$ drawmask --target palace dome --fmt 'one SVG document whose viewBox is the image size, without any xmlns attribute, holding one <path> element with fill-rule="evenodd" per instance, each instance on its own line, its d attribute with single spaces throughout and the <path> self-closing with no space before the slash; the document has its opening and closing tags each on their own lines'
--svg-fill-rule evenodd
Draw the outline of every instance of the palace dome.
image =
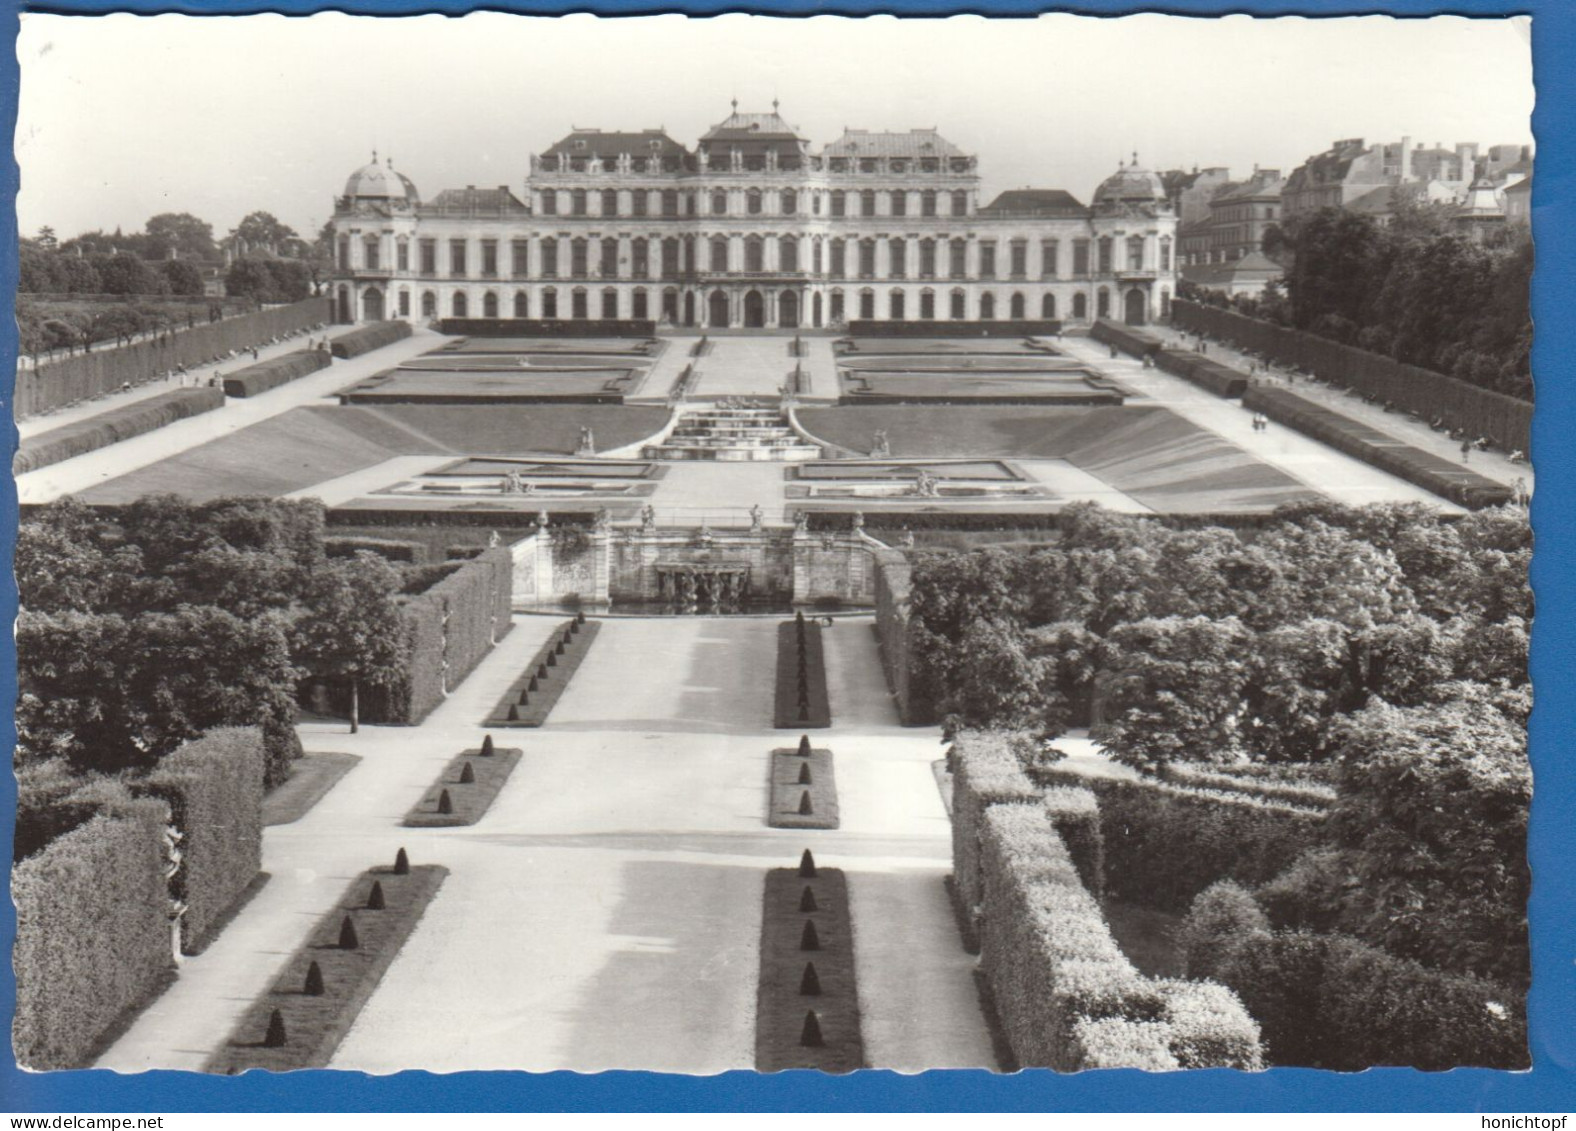
<svg viewBox="0 0 1576 1131">
<path fill-rule="evenodd" d="M 419 195 L 415 186 L 408 178 L 393 169 L 390 160 L 380 165 L 374 152 L 372 161 L 351 174 L 346 184 L 344 195 L 348 198 L 393 199 L 404 199 L 414 204 L 419 202 Z"/>
<path fill-rule="evenodd" d="M 1120 165 L 1118 171 L 1101 183 L 1094 194 L 1093 201 L 1094 205 L 1151 204 L 1162 202 L 1166 199 L 1165 187 L 1157 173 L 1138 167 L 1136 153 L 1132 165 Z"/>
</svg>

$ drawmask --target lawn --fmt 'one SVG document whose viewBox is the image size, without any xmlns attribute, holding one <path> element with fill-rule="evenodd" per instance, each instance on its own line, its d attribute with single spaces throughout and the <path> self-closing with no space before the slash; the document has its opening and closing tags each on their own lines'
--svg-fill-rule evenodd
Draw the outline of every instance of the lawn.
<svg viewBox="0 0 1576 1131">
<path fill-rule="evenodd" d="M 486 813 L 521 758 L 523 752 L 517 748 L 493 748 L 489 737 L 482 748 L 463 751 L 450 761 L 421 799 L 406 815 L 402 824 L 408 827 L 448 827 L 473 825 Z M 449 811 L 445 813 L 445 794 Z"/>
<path fill-rule="evenodd" d="M 305 755 L 294 762 L 290 777 L 265 795 L 262 809 L 264 826 L 290 824 L 304 816 L 361 760 L 360 756 L 347 753 L 328 752 Z"/>
</svg>

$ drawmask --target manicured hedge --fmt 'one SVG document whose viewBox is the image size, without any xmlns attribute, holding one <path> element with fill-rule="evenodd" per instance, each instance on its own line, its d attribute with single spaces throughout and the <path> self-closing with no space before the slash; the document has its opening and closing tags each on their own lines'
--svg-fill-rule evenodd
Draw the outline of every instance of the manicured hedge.
<svg viewBox="0 0 1576 1131">
<path fill-rule="evenodd" d="M 255 727 L 212 729 L 201 738 L 187 743 L 162 759 L 142 788 L 169 803 L 171 822 L 181 835 L 181 865 L 172 878 L 172 894 L 188 907 L 181 921 L 181 944 L 186 954 L 199 952 L 227 912 L 255 881 L 261 868 L 264 755 L 262 735 Z"/>
<path fill-rule="evenodd" d="M 352 558 L 357 553 L 364 550 L 376 553 L 392 562 L 418 564 L 424 557 L 424 548 L 420 543 L 403 540 L 348 536 L 330 536 L 323 539 L 325 555 L 331 558 Z"/>
<path fill-rule="evenodd" d="M 494 707 L 482 725 L 502 727 L 538 727 L 543 726 L 587 654 L 601 627 L 601 621 L 566 620 L 553 630 Z"/>
<path fill-rule="evenodd" d="M 1249 386 L 1247 377 L 1236 369 L 1201 354 L 1172 349 L 1161 349 L 1156 354 L 1156 365 L 1163 371 L 1180 377 L 1218 396 L 1230 399 L 1241 398 Z"/>
<path fill-rule="evenodd" d="M 345 359 L 357 357 L 411 336 L 413 331 L 407 322 L 391 320 L 373 323 L 335 338 L 331 344 L 331 351 L 334 357 Z"/>
<path fill-rule="evenodd" d="M 918 693 L 917 681 L 911 680 L 911 636 L 917 627 L 911 625 L 910 600 L 912 585 L 912 568 L 905 554 L 897 550 L 877 548 L 872 551 L 875 563 L 876 629 L 879 642 L 879 652 L 888 685 L 895 699 L 902 723 L 907 726 L 926 725 L 934 721 L 934 709 L 928 699 Z"/>
<path fill-rule="evenodd" d="M 330 354 L 325 350 L 310 349 L 297 351 L 246 367 L 223 379 L 224 395 L 240 398 L 258 395 L 325 368 L 331 364 Z"/>
<path fill-rule="evenodd" d="M 1097 899 L 1103 898 L 1105 869 L 1103 840 L 1098 803 L 1094 792 L 1084 788 L 1067 786 L 1053 786 L 1046 789 L 1043 796 L 1044 809 L 1053 826 L 1062 839 L 1084 885 Z"/>
<path fill-rule="evenodd" d="M 100 813 L 15 867 L 11 878 L 17 930 L 13 959 L 18 981 L 12 1041 L 19 1064 L 37 1070 L 86 1067 L 96 1055 L 107 1034 L 166 985 L 172 969 L 171 934 L 167 914 L 169 890 L 164 875 L 163 833 L 169 816 L 166 804 L 144 797 Z"/>
<path fill-rule="evenodd" d="M 1325 843 L 1324 813 L 1234 792 L 1190 788 L 1151 779 L 1085 778 L 1054 767 L 1036 770 L 1036 777 L 1047 783 L 1081 785 L 1092 789 L 1098 799 L 1105 860 L 1106 891 L 1108 896 L 1160 910 L 1183 912 L 1197 894 L 1216 881 L 1229 878 L 1251 886 L 1271 880 L 1307 850 Z"/>
<path fill-rule="evenodd" d="M 799 703 L 799 667 L 798 622 L 784 622 L 779 625 L 774 691 L 774 728 L 787 730 L 822 729 L 832 725 L 824 659 L 824 644 L 821 624 L 806 621 L 803 626 L 805 650 L 806 702 L 802 712 Z"/>
<path fill-rule="evenodd" d="M 1158 338 L 1129 326 L 1101 319 L 1095 322 L 1090 330 L 1090 337 L 1103 344 L 1116 346 L 1121 351 L 1140 357 L 1157 353 L 1164 347 Z"/>
<path fill-rule="evenodd" d="M 1038 805 L 1004 804 L 988 807 L 981 823 L 980 852 L 984 902 L 981 926 L 981 968 L 1006 1041 L 1018 1066 L 1073 1071 L 1088 1067 L 1134 1067 L 1154 1070 L 1219 1066 L 1253 1069 L 1261 1066 L 1257 1027 L 1231 993 L 1222 987 L 1175 981 L 1154 982 L 1144 978 L 1119 949 L 1094 898 L 1084 888 L 1062 840 Z"/>
<path fill-rule="evenodd" d="M 1511 488 L 1473 472 L 1469 467 L 1414 447 L 1387 434 L 1282 388 L 1256 385 L 1243 396 L 1243 406 L 1354 457 L 1466 507 L 1475 509 L 1506 504 L 1514 498 Z"/>
<path fill-rule="evenodd" d="M 19 475 L 106 447 L 118 442 L 151 432 L 172 423 L 221 408 L 225 405 L 225 392 L 216 388 L 202 387 L 175 390 L 98 414 L 90 418 L 36 435 L 21 441 L 13 460 L 13 474 Z"/>
<path fill-rule="evenodd" d="M 978 950 L 977 931 L 983 896 L 980 851 L 983 819 L 988 806 L 1000 804 L 1038 805 L 1041 792 L 1026 775 L 1004 736 L 989 731 L 965 731 L 958 734 L 949 752 L 953 779 L 952 829 L 953 875 L 961 929 L 967 947 L 973 952 Z"/>
<path fill-rule="evenodd" d="M 1207 974 L 1233 989 L 1262 1026 L 1267 1052 L 1273 1064 L 1355 1071 L 1375 1066 L 1407 1066 L 1432 1071 L 1465 1066 L 1517 1069 L 1529 1066 L 1524 1000 L 1515 992 L 1482 980 L 1446 973 L 1392 955 L 1347 936 L 1299 931 L 1271 932 L 1242 914 L 1222 914 L 1219 893 L 1211 891 L 1201 895 L 1183 928 L 1190 939 L 1188 974 Z"/>
<path fill-rule="evenodd" d="M 1505 449 L 1530 450 L 1531 404 L 1428 369 L 1399 362 L 1385 356 L 1189 300 L 1173 301 L 1173 323 L 1180 328 L 1201 331 L 1318 376 L 1322 380 L 1353 389 L 1430 420 L 1441 416 L 1448 427 L 1466 429 L 1472 436 L 1487 435 Z"/>
<path fill-rule="evenodd" d="M 1336 795 L 1333 787 L 1314 781 L 1298 782 L 1238 773 L 1218 772 L 1212 768 L 1185 763 L 1172 762 L 1164 765 L 1160 771 L 1160 777 L 1181 786 L 1240 793 L 1274 802 L 1316 809 L 1326 808 L 1334 802 Z"/>
</svg>

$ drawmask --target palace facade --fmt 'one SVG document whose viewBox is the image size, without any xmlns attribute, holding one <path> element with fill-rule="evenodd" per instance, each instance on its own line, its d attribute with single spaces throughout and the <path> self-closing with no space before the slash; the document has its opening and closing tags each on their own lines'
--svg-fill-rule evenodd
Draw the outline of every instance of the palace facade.
<svg viewBox="0 0 1576 1131">
<path fill-rule="evenodd" d="M 377 158 L 351 175 L 334 211 L 337 262 L 333 288 L 339 320 L 498 318 L 555 320 L 646 319 L 684 327 L 834 328 L 855 319 L 969 321 L 1056 319 L 1077 323 L 1102 315 L 1140 324 L 1166 316 L 1176 287 L 1176 216 L 1158 175 L 1126 163 L 1099 186 L 1089 207 L 1062 190 L 1014 189 L 981 206 L 977 160 L 929 128 L 896 133 L 852 130 L 818 151 L 783 119 L 772 113 L 733 113 L 690 150 L 658 129 L 626 134 L 579 128 L 532 160 L 522 197 L 506 186 L 447 190 L 424 202 L 410 180 Z"/>
</svg>

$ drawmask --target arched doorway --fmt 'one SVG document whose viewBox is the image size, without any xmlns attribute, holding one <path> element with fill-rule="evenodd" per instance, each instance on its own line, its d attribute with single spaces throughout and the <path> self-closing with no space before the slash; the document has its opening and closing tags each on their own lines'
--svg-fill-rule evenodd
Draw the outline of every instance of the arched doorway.
<svg viewBox="0 0 1576 1131">
<path fill-rule="evenodd" d="M 979 319 L 985 321 L 993 320 L 995 316 L 995 299 L 993 293 L 987 292 L 980 296 L 979 311 Z"/>
<path fill-rule="evenodd" d="M 695 297 L 694 292 L 687 292 L 684 296 L 684 313 L 683 324 L 692 327 L 696 324 Z"/>
<path fill-rule="evenodd" d="M 746 328 L 762 328 L 765 323 L 765 305 L 763 297 L 759 291 L 751 290 L 744 297 L 743 323 Z"/>
<path fill-rule="evenodd" d="M 1124 320 L 1129 325 L 1140 326 L 1145 324 L 1147 303 L 1145 294 L 1141 289 L 1135 288 L 1129 291 L 1125 297 L 1124 304 Z"/>
<path fill-rule="evenodd" d="M 904 291 L 894 289 L 889 296 L 889 320 L 894 321 L 903 321 L 906 317 L 906 304 Z"/>
<path fill-rule="evenodd" d="M 1010 319 L 1021 320 L 1026 317 L 1026 303 L 1025 296 L 1019 292 L 1014 292 L 1009 301 Z"/>
<path fill-rule="evenodd" d="M 729 325 L 728 306 L 728 299 L 726 293 L 721 290 L 715 290 L 709 298 L 708 309 L 708 325 L 713 328 L 725 328 Z"/>
<path fill-rule="evenodd" d="M 484 294 L 483 299 L 483 318 L 495 319 L 499 316 L 498 297 L 494 292 L 489 291 Z"/>
<path fill-rule="evenodd" d="M 337 321 L 341 323 L 349 323 L 353 321 L 348 288 L 341 285 L 338 289 L 337 316 Z"/>
<path fill-rule="evenodd" d="M 782 292 L 779 298 L 779 326 L 786 328 L 797 328 L 799 324 L 799 298 L 796 292 L 790 290 Z"/>
<path fill-rule="evenodd" d="M 821 328 L 823 324 L 823 301 L 821 293 L 818 292 L 813 295 L 812 303 L 813 323 L 814 328 Z"/>
<path fill-rule="evenodd" d="M 1074 319 L 1083 320 L 1087 318 L 1087 300 L 1085 295 L 1081 292 L 1074 295 L 1072 306 L 1072 314 Z"/>
</svg>

